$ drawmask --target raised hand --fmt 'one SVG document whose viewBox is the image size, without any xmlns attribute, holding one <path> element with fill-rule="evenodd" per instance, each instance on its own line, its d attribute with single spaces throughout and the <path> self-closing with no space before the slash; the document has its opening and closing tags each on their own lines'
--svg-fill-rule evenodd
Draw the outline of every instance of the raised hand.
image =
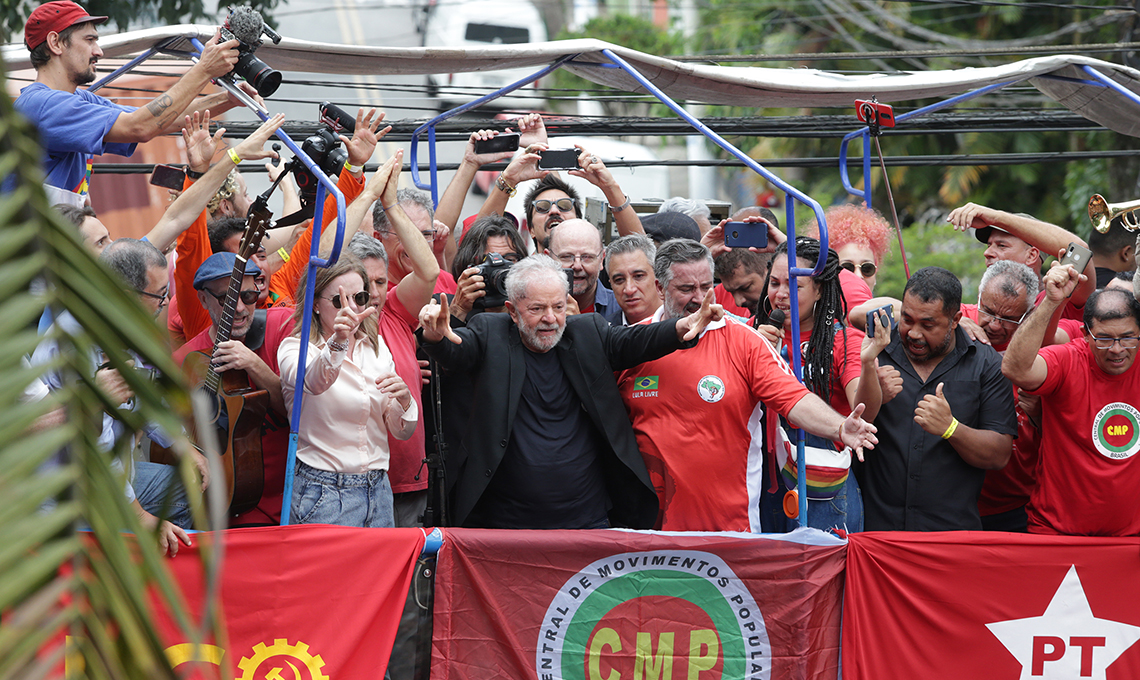
<svg viewBox="0 0 1140 680">
<path fill-rule="evenodd" d="M 724 315 L 724 310 L 722 306 L 714 302 L 713 290 L 711 288 L 706 294 L 699 310 L 679 320 L 677 324 L 677 331 L 681 340 L 687 342 L 697 337 L 706 328 L 708 324 L 722 319 Z"/>
<path fill-rule="evenodd" d="M 366 114 L 364 108 L 359 108 L 356 116 L 354 133 L 351 139 L 341 135 L 339 137 L 346 147 L 349 164 L 356 166 L 362 166 L 370 160 L 377 144 L 392 128 L 388 126 L 377 132 L 386 115 L 384 111 L 377 114 L 377 109 L 372 108 Z"/>
<path fill-rule="evenodd" d="M 541 115 L 537 113 L 530 113 L 514 121 L 519 129 L 520 135 L 520 146 L 524 148 L 532 144 L 548 144 L 548 139 L 547 132 Z"/>
<path fill-rule="evenodd" d="M 248 137 L 237 145 L 234 150 L 242 160 L 253 160 L 265 158 L 278 158 L 277 152 L 272 150 L 264 150 L 265 142 L 285 123 L 285 116 L 282 112 L 268 119 Z"/>
<path fill-rule="evenodd" d="M 463 162 L 479 167 L 495 162 L 508 160 L 514 155 L 514 151 L 496 152 L 479 154 L 475 152 L 475 143 L 478 141 L 484 141 L 492 138 L 498 135 L 498 131 L 487 129 L 474 131 L 470 135 L 464 151 Z"/>
<path fill-rule="evenodd" d="M 344 291 L 343 286 L 338 286 L 338 294 L 343 305 L 334 319 L 332 339 L 339 344 L 345 343 L 354 336 L 361 323 L 368 317 L 377 312 L 376 307 L 371 305 L 359 312 L 353 311 L 349 296 Z"/>
<path fill-rule="evenodd" d="M 194 172 L 203 173 L 209 169 L 212 159 L 220 149 L 224 148 L 225 143 L 223 137 L 226 128 L 219 127 L 212 137 L 209 130 L 211 112 L 207 109 L 201 114 L 197 111 L 185 117 L 182 135 L 186 149 L 189 168 Z"/>
<path fill-rule="evenodd" d="M 226 75 L 233 69 L 239 57 L 238 40 L 233 39 L 220 43 L 220 28 L 211 39 L 204 45 L 198 61 L 194 67 L 202 70 L 212 79 Z"/>
<path fill-rule="evenodd" d="M 420 311 L 419 320 L 424 332 L 424 337 L 428 342 L 437 343 L 446 338 L 456 344 L 462 344 L 462 339 L 450 328 L 450 318 L 449 307 L 446 295 L 441 295 L 438 303 L 433 301 L 424 306 Z"/>
</svg>

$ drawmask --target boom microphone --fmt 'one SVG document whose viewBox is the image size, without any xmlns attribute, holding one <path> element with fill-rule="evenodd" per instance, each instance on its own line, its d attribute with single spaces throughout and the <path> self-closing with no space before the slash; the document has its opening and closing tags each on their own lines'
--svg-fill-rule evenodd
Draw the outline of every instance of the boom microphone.
<svg viewBox="0 0 1140 680">
<path fill-rule="evenodd" d="M 247 6 L 234 7 L 226 22 L 226 26 L 236 39 L 244 43 L 252 49 L 260 45 L 264 27 L 264 22 L 259 12 Z"/>
<path fill-rule="evenodd" d="M 319 109 L 322 122 L 332 127 L 335 132 L 345 132 L 351 135 L 355 130 L 355 118 L 339 107 L 327 101 L 321 104 Z"/>
</svg>

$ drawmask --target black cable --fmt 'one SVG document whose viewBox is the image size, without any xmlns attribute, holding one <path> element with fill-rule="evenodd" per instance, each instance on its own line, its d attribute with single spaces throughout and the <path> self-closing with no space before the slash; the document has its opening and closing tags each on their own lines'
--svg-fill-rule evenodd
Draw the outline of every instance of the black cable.
<svg viewBox="0 0 1140 680">
<path fill-rule="evenodd" d="M 884 158 L 885 166 L 892 167 L 971 166 L 1018 165 L 1052 162 L 1067 162 L 1140 156 L 1140 149 L 1135 150 L 1067 151 L 1032 153 L 926 155 L 916 156 L 893 156 Z M 605 162 L 608 168 L 666 167 L 745 167 L 744 163 L 734 158 L 725 160 L 640 160 L 634 161 L 616 160 Z M 799 168 L 836 167 L 839 163 L 839 157 L 809 157 L 805 158 L 780 158 L 758 159 L 759 163 L 766 167 L 788 167 Z M 153 171 L 154 164 L 95 164 L 92 171 L 96 174 L 148 174 Z M 262 164 L 252 163 L 241 165 L 242 172 L 257 173 L 267 172 Z M 439 171 L 453 171 L 459 167 L 459 163 L 441 163 L 436 165 Z M 848 157 L 847 167 L 861 168 L 862 156 Z M 495 171 L 505 169 L 505 163 L 483 165 L 482 170 Z M 375 171 L 380 164 L 370 163 L 365 166 L 365 172 Z M 420 171 L 426 171 L 427 165 L 423 165 Z M 404 168 L 403 172 L 410 172 L 410 168 Z"/>
</svg>

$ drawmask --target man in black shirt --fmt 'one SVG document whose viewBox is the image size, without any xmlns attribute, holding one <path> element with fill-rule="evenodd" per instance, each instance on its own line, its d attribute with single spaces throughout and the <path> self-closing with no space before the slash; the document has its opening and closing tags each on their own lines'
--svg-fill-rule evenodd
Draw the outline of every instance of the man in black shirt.
<svg viewBox="0 0 1140 680">
<path fill-rule="evenodd" d="M 1001 358 L 992 347 L 970 339 L 957 325 L 961 315 L 961 283 L 950 271 L 937 267 L 926 267 L 914 273 L 905 287 L 898 327 L 889 345 L 878 356 L 880 364 L 896 366 L 903 378 L 902 392 L 881 407 L 875 422 L 879 443 L 864 463 L 853 466 L 863 491 L 866 530 L 982 530 L 977 504 L 986 469 L 1001 469 L 1008 462 L 1017 428 L 1012 387 L 1001 371 Z"/>
<path fill-rule="evenodd" d="M 507 279 L 507 314 L 481 314 L 470 319 L 467 328 L 450 329 L 446 300 L 426 306 L 420 315 L 423 346 L 446 370 L 469 373 L 472 379 L 471 414 L 462 440 L 445 461 L 452 498 L 451 517 L 456 525 L 502 528 L 593 528 L 609 525 L 651 529 L 657 515 L 657 499 L 616 387 L 614 373 L 694 344 L 701 330 L 724 313 L 708 294 L 701 310 L 683 318 L 660 323 L 627 327 L 612 327 L 598 314 L 584 314 L 566 318 L 568 282 L 558 261 L 537 254 L 513 266 Z"/>
</svg>

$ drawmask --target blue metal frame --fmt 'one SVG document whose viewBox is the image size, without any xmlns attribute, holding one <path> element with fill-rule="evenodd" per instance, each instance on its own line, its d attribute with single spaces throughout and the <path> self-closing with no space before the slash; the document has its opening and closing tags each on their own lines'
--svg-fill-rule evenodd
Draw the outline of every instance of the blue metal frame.
<svg viewBox="0 0 1140 680">
<path fill-rule="evenodd" d="M 839 158 L 839 171 L 844 188 L 851 194 L 862 197 L 868 207 L 872 207 L 870 186 L 871 158 L 869 127 L 863 127 L 845 135 L 841 142 Z M 901 122 L 936 111 L 1017 83 L 1030 77 L 997 83 L 973 90 L 937 103 L 895 116 L 896 123 Z M 864 191 L 854 188 L 850 182 L 847 167 L 848 143 L 856 137 L 862 137 L 863 145 L 863 169 Z"/>
<path fill-rule="evenodd" d="M 535 73 L 491 93 L 443 113 L 417 128 L 413 133 L 411 139 L 410 164 L 414 186 L 422 190 L 430 190 L 433 203 L 438 204 L 438 187 L 436 145 L 436 125 L 441 122 L 521 88 L 534 81 L 558 69 L 578 55 L 566 55 Z M 418 148 L 421 136 L 426 129 L 428 136 L 429 164 L 430 182 L 426 184 L 420 179 L 418 159 Z"/>
<path fill-rule="evenodd" d="M 313 232 L 304 302 L 306 309 L 311 310 L 315 292 L 315 269 L 327 267 L 338 260 L 343 245 L 346 213 L 345 197 L 316 164 L 284 131 L 279 129 L 275 134 L 286 146 L 319 181 L 314 203 Z M 291 415 L 289 448 L 286 466 L 285 493 L 283 497 L 281 520 L 282 525 L 290 524 L 290 502 L 298 437 L 298 430 L 304 392 L 302 387 L 295 391 Z M 163 48 L 184 38 L 172 38 L 161 42 L 117 69 L 90 87 L 91 92 L 106 85 L 157 53 L 167 53 L 194 59 L 200 56 L 203 46 L 196 37 L 188 37 L 198 52 L 167 50 Z M 319 256 L 326 193 L 335 198 L 337 208 L 336 235 L 330 255 L 326 259 Z M 264 122 L 269 118 L 268 111 L 231 83 L 218 79 L 217 84 L 233 94 Z M 304 385 L 309 342 L 301 342 L 296 385 Z M 311 313 L 303 315 L 301 337 L 307 340 L 311 327 Z"/>
</svg>

